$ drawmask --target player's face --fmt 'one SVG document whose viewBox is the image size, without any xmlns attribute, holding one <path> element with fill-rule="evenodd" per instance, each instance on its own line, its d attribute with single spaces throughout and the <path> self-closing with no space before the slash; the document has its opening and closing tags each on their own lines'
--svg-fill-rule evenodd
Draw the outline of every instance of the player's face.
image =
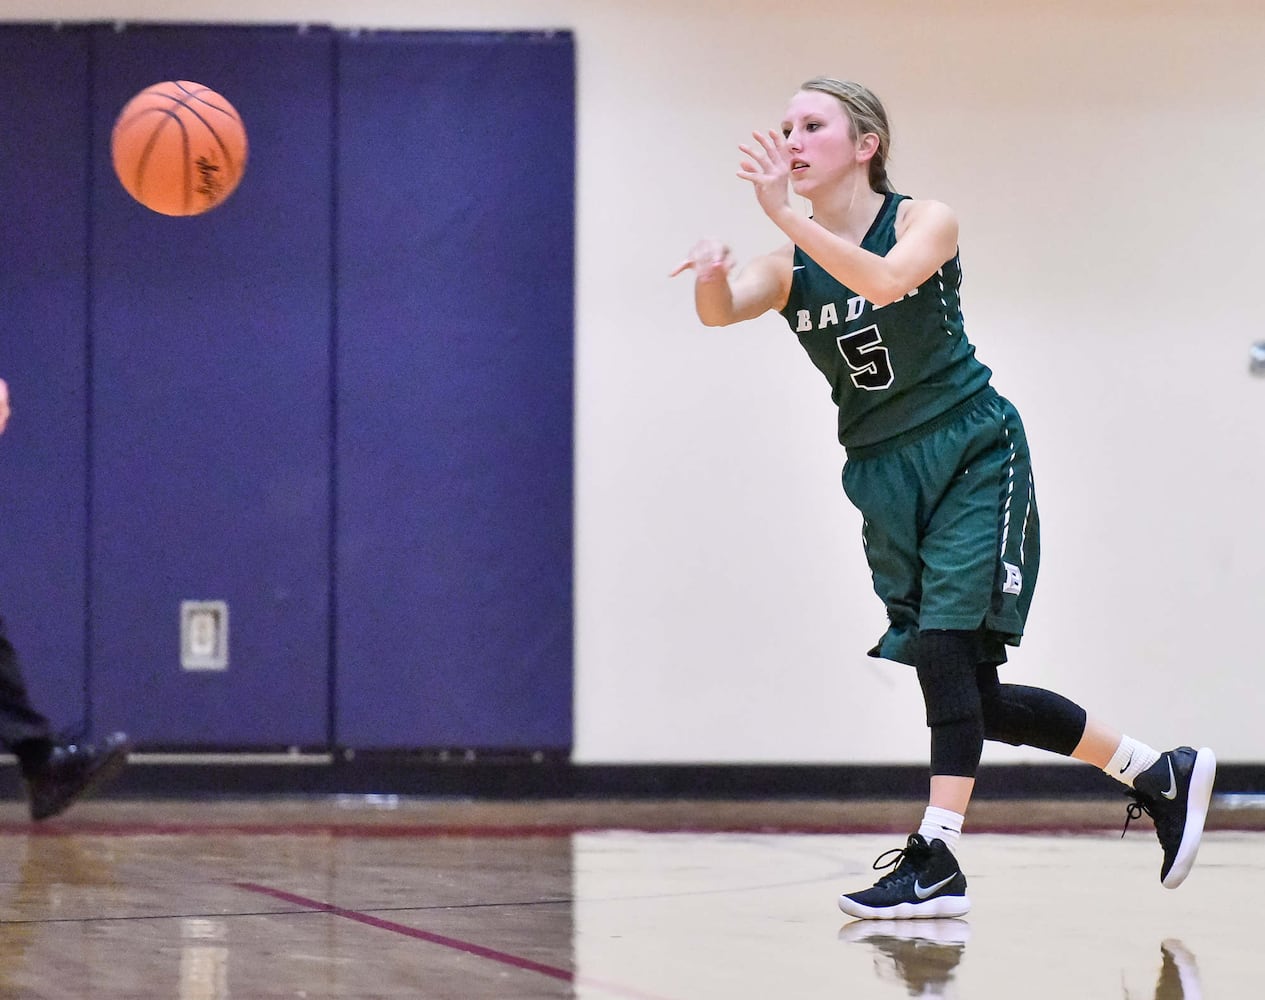
<svg viewBox="0 0 1265 1000">
<path fill-rule="evenodd" d="M 791 186 L 797 194 L 808 196 L 811 191 L 840 180 L 857 167 L 857 145 L 852 135 L 851 122 L 838 100 L 831 95 L 817 91 L 799 91 L 791 98 L 781 127 L 791 156 Z"/>
</svg>

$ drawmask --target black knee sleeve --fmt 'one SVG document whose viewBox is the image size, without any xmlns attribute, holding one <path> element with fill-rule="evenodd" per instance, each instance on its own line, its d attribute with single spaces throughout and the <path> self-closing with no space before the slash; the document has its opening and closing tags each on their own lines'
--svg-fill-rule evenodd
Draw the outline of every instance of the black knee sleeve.
<svg viewBox="0 0 1265 1000">
<path fill-rule="evenodd" d="M 1000 684 L 995 667 L 980 668 L 978 689 L 980 693 L 985 738 L 1018 746 L 1031 746 L 1069 757 L 1083 736 L 1087 718 L 1085 710 L 1065 697 L 1043 689 L 1021 685 Z"/>
<path fill-rule="evenodd" d="M 976 672 L 976 640 L 973 632 L 943 630 L 931 630 L 920 633 L 918 641 L 916 671 L 924 699 L 927 723 L 931 730 L 931 774 L 974 777 L 978 768 L 985 730 L 983 713 Z"/>
<path fill-rule="evenodd" d="M 916 671 L 925 702 L 927 724 L 932 727 L 974 717 L 983 717 L 976 674 L 974 634 L 969 632 L 944 630 L 931 630 L 919 634 L 916 652 Z"/>
</svg>

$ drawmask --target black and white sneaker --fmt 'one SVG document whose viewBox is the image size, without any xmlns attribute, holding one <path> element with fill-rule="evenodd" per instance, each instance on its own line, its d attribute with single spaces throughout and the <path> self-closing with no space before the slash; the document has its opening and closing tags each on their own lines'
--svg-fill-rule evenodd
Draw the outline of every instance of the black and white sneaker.
<svg viewBox="0 0 1265 1000">
<path fill-rule="evenodd" d="M 843 912 L 857 918 L 880 919 L 946 918 L 963 916 L 970 910 L 970 901 L 966 894 L 967 882 L 956 860 L 943 841 L 934 838 L 929 844 L 919 833 L 910 834 L 905 848 L 886 851 L 873 864 L 874 869 L 894 868 L 869 889 L 840 895 L 838 905 Z"/>
<path fill-rule="evenodd" d="M 1163 859 L 1160 875 L 1162 886 L 1174 890 L 1184 881 L 1193 866 L 1200 845 L 1216 773 L 1216 760 L 1213 751 L 1207 748 L 1180 747 L 1163 753 L 1157 762 L 1137 777 L 1129 794 L 1135 800 L 1127 808 L 1126 833 L 1130 822 L 1145 813 L 1154 821 L 1157 837 L 1163 850 Z"/>
</svg>

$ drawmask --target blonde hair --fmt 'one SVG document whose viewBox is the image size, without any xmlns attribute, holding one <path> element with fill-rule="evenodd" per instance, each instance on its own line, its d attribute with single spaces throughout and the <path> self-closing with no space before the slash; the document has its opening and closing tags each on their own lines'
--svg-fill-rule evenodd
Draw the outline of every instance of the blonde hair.
<svg viewBox="0 0 1265 1000">
<path fill-rule="evenodd" d="M 877 192 L 886 193 L 892 190 L 887 174 L 887 159 L 890 148 L 890 128 L 886 112 L 878 97 L 865 87 L 857 83 L 826 77 L 815 77 L 802 84 L 800 89 L 806 91 L 818 91 L 834 97 L 839 101 L 850 121 L 854 140 L 868 133 L 874 133 L 878 139 L 878 147 L 868 165 L 868 178 L 871 189 Z"/>
</svg>

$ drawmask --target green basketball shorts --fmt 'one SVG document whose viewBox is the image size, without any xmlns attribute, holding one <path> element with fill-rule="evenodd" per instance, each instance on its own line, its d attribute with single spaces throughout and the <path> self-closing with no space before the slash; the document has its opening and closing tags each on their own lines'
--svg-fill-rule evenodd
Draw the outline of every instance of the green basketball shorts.
<svg viewBox="0 0 1265 1000">
<path fill-rule="evenodd" d="M 1027 441 L 1019 414 L 1009 402 L 989 387 L 931 422 L 889 441 L 849 450 L 843 473 L 844 492 L 863 515 L 863 542 L 876 593 L 886 606 L 890 627 L 869 654 L 913 665 L 918 633 L 924 629 L 979 630 L 981 663 L 1005 663 L 1005 647 L 1019 645 L 1035 586 L 1039 563 L 1039 524 Z"/>
</svg>

